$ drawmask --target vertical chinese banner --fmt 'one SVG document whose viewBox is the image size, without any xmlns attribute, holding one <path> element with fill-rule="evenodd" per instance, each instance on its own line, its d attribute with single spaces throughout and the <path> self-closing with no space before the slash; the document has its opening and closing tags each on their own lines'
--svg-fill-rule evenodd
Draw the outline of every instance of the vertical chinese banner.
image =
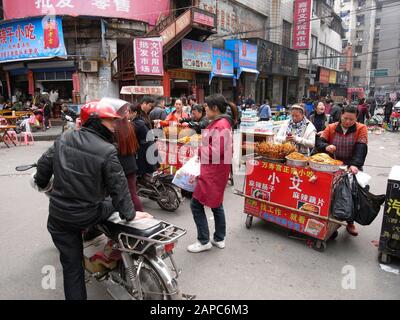
<svg viewBox="0 0 400 320">
<path fill-rule="evenodd" d="M 311 4 L 311 0 L 295 0 L 294 5 L 294 18 L 293 41 L 293 49 L 300 50 L 309 49 L 310 29 Z"/>
<path fill-rule="evenodd" d="M 164 76 L 163 59 L 163 45 L 162 38 L 138 38 L 134 40 L 134 51 L 135 69 L 136 75 L 157 76 Z"/>
<path fill-rule="evenodd" d="M 34 89 L 35 89 L 34 82 L 34 75 L 32 70 L 29 70 L 28 73 L 28 84 L 29 94 L 33 96 L 35 94 Z"/>
</svg>

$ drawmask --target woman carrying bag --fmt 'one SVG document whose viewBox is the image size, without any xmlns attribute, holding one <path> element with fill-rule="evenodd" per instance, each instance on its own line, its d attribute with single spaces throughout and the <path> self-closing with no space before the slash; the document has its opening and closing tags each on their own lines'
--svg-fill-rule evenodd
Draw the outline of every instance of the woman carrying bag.
<svg viewBox="0 0 400 320">
<path fill-rule="evenodd" d="M 235 124 L 237 120 L 237 107 L 233 104 L 228 103 L 223 95 L 217 94 L 206 98 L 206 111 L 207 117 L 210 123 L 206 129 L 202 132 L 202 145 L 199 150 L 200 163 L 200 173 L 196 187 L 194 191 L 191 206 L 193 216 L 197 229 L 197 241 L 186 249 L 190 252 L 196 253 L 212 249 L 213 245 L 221 249 L 225 247 L 226 224 L 223 203 L 224 192 L 228 181 L 231 170 L 231 163 L 233 155 L 232 148 L 233 143 L 232 132 L 232 128 Z M 205 206 L 210 207 L 214 215 L 215 227 L 215 232 L 210 243 L 210 238 L 207 218 L 204 208 Z M 232 113 L 232 117 L 226 114 L 228 107 L 230 107 Z"/>
</svg>

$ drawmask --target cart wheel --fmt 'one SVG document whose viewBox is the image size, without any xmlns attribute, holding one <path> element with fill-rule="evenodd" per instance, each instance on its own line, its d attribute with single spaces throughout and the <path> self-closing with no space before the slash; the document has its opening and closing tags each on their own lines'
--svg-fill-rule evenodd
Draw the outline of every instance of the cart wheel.
<svg viewBox="0 0 400 320">
<path fill-rule="evenodd" d="M 253 216 L 249 215 L 247 215 L 245 224 L 247 229 L 250 229 L 252 225 L 253 220 Z"/>
<path fill-rule="evenodd" d="M 335 231 L 334 231 L 329 239 L 331 240 L 335 240 L 337 238 L 338 234 L 339 234 L 337 230 Z"/>
<path fill-rule="evenodd" d="M 319 252 L 323 252 L 325 251 L 327 246 L 325 241 L 317 240 L 316 239 L 313 243 L 312 248 L 317 251 Z"/>
<path fill-rule="evenodd" d="M 381 252 L 380 251 L 378 258 L 381 263 L 386 264 L 390 264 L 391 262 L 391 256 L 385 253 Z"/>
</svg>

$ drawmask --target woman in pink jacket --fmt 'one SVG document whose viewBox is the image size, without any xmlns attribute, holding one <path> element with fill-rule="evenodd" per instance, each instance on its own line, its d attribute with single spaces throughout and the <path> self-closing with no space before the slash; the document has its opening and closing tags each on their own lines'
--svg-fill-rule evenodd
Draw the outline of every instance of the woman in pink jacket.
<svg viewBox="0 0 400 320">
<path fill-rule="evenodd" d="M 213 245 L 221 249 L 225 247 L 226 224 L 223 203 L 224 192 L 228 181 L 231 168 L 231 163 L 233 156 L 233 147 L 232 128 L 235 124 L 237 120 L 237 109 L 235 105 L 228 103 L 223 95 L 214 95 L 206 98 L 206 111 L 207 117 L 210 122 L 209 126 L 202 132 L 202 146 L 199 151 L 201 165 L 200 174 L 198 178 L 198 183 L 194 192 L 191 207 L 192 212 L 197 229 L 197 241 L 187 248 L 189 252 L 196 253 L 211 249 Z M 210 207 L 214 215 L 215 227 L 215 232 L 210 243 L 210 237 L 207 219 L 204 208 L 205 206 Z"/>
</svg>

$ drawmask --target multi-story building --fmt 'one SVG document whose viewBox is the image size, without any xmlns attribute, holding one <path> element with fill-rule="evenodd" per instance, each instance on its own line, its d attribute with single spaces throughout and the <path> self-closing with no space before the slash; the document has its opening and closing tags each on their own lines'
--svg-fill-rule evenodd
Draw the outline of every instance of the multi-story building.
<svg viewBox="0 0 400 320">
<path fill-rule="evenodd" d="M 350 18 L 350 31 L 349 44 L 351 44 L 352 50 L 352 69 L 350 75 L 350 86 L 364 89 L 366 95 L 369 95 L 370 85 L 370 78 L 372 66 L 372 62 L 374 61 L 374 56 L 372 53 L 374 45 L 375 24 L 376 8 L 376 0 L 352 0 L 350 3 L 350 10 L 349 14 Z"/>
<path fill-rule="evenodd" d="M 386 96 L 390 96 L 397 99 L 400 94 L 400 21 L 399 17 L 400 5 L 400 1 L 390 0 L 381 0 L 377 2 L 376 18 L 374 25 L 375 30 L 372 60 L 372 69 L 370 85 L 371 93 L 381 97 Z"/>
<path fill-rule="evenodd" d="M 299 55 L 299 68 L 306 78 L 306 84 L 304 94 L 315 98 L 319 96 L 336 95 L 335 90 L 341 87 L 340 58 L 342 54 L 342 39 L 344 36 L 344 30 L 342 24 L 342 20 L 335 10 L 340 9 L 335 0 L 313 0 L 312 5 L 311 31 L 310 50 Z"/>
</svg>

